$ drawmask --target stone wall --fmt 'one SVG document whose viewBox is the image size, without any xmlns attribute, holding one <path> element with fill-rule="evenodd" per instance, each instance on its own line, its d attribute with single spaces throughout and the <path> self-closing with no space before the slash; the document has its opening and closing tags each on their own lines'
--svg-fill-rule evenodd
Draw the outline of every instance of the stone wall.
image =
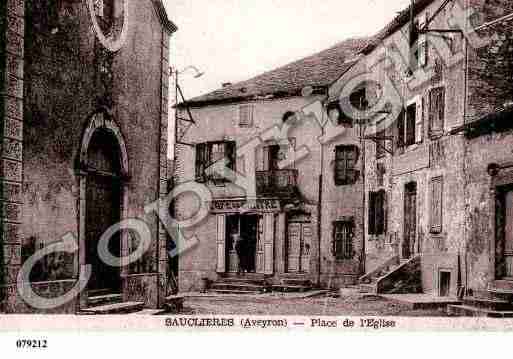
<svg viewBox="0 0 513 359">
<path fill-rule="evenodd" d="M 464 40 L 461 35 L 449 35 L 452 39 L 451 45 L 442 43 L 433 36 L 428 36 L 427 65 L 424 69 L 428 75 L 426 82 L 416 73 L 411 77 L 407 75 L 407 63 L 399 61 L 394 57 L 393 66 L 386 62 L 379 63 L 379 59 L 398 49 L 403 53 L 408 53 L 408 42 L 392 41 L 395 36 L 399 36 L 399 31 L 386 40 L 387 50 L 377 48 L 365 58 L 369 70 L 378 63 L 377 71 L 385 80 L 384 75 L 393 83 L 404 108 L 415 99 L 422 104 L 421 112 L 422 120 L 420 127 L 422 140 L 413 145 L 397 148 L 397 120 L 386 130 L 385 135 L 393 137 L 394 141 L 387 141 L 388 148 L 394 154 L 387 154 L 379 160 L 376 155 L 376 143 L 367 140 L 365 148 L 366 157 L 365 170 L 366 180 L 365 227 L 368 234 L 368 195 L 369 191 L 385 190 L 387 194 L 387 231 L 381 235 L 368 235 L 366 243 L 366 272 L 371 271 L 389 259 L 397 255 L 402 255 L 405 233 L 404 223 L 405 219 L 404 196 L 406 183 L 416 182 L 416 197 L 416 205 L 417 211 L 414 250 L 415 254 L 426 254 L 422 261 L 423 275 L 422 285 L 425 292 L 431 293 L 436 284 L 434 271 L 445 266 L 447 262 L 451 263 L 451 270 L 458 271 L 457 264 L 447 259 L 464 252 L 464 237 L 463 230 L 464 218 L 463 141 L 462 136 L 450 136 L 451 130 L 463 124 L 464 120 L 465 77 Z M 435 134 L 430 131 L 429 122 L 429 92 L 439 86 L 445 87 L 445 114 L 442 132 Z M 442 233 L 431 233 L 430 222 L 430 211 L 431 199 L 430 180 L 436 177 L 443 177 L 442 210 Z M 447 28 L 451 13 L 450 8 L 446 8 L 430 23 L 430 28 L 442 29 Z M 426 15 L 435 13 L 443 1 L 435 1 L 416 17 L 420 21 Z M 407 24 L 400 31 L 407 35 Z"/>
<path fill-rule="evenodd" d="M 17 299 L 16 292 L 17 275 L 21 264 L 21 252 L 22 234 L 20 226 L 22 221 L 23 141 L 23 134 L 24 102 L 23 98 L 24 88 L 24 72 L 23 68 L 25 23 L 25 2 L 21 0 L 3 1 L 0 7 L 0 131 L 1 142 L 0 191 L 2 202 L 0 214 L 0 311 L 12 312 L 16 306 Z"/>
<path fill-rule="evenodd" d="M 354 249 L 356 253 L 361 252 L 362 233 L 361 208 L 361 198 L 362 178 L 353 186 L 335 186 L 333 173 L 334 167 L 335 146 L 341 144 L 360 144 L 355 138 L 356 128 L 323 147 L 324 155 L 324 167 L 322 214 L 320 254 L 320 281 L 323 286 L 338 286 L 355 282 L 361 273 L 360 256 L 351 261 L 335 262 L 332 251 L 333 239 L 333 222 L 345 218 L 352 217 L 355 221 Z M 254 125 L 250 128 L 240 128 L 238 124 L 238 106 L 241 104 L 209 106 L 191 109 L 196 124 L 187 129 L 181 141 L 190 144 L 212 141 L 232 140 L 241 146 L 274 125 L 281 125 L 284 114 L 288 111 L 301 111 L 304 107 L 321 99 L 321 95 L 308 98 L 298 97 L 251 102 L 254 107 Z M 319 265 L 318 218 L 317 207 L 319 191 L 319 175 L 321 171 L 321 147 L 317 138 L 321 135 L 321 129 L 318 123 L 314 120 L 305 122 L 291 130 L 287 136 L 295 138 L 297 151 L 306 146 L 308 153 L 306 157 L 297 161 L 294 166 L 299 172 L 298 188 L 307 210 L 311 215 L 311 225 L 313 232 L 309 278 L 316 283 Z M 200 242 L 198 246 L 181 255 L 179 267 L 180 271 L 179 283 L 182 291 L 197 289 L 202 277 L 216 278 L 217 249 L 216 245 L 217 223 L 215 215 L 211 215 L 193 228 L 183 230 L 186 236 L 196 235 Z M 177 144 L 175 152 L 175 186 L 194 180 L 195 173 L 195 147 Z M 285 248 L 284 241 L 285 227 L 277 217 L 274 250 L 274 273 L 279 275 L 285 272 L 284 264 Z M 188 218 L 198 209 L 198 201 L 191 195 L 184 195 L 176 200 L 175 207 L 178 219 Z M 208 186 L 214 198 L 231 198 L 244 197 L 246 192 L 228 183 L 221 186 Z M 185 122 L 179 122 L 179 133 L 183 132 L 190 125 Z M 243 173 L 244 165 L 243 158 L 238 158 L 237 169 Z M 361 159 L 356 166 L 361 168 Z M 182 109 L 181 116 L 186 116 Z"/>
<path fill-rule="evenodd" d="M 110 51 L 101 44 L 92 24 L 87 1 L 26 0 L 25 5 L 25 27 L 22 17 L 14 28 L 25 33 L 25 41 L 17 41 L 21 50 L 16 50 L 15 43 L 9 43 L 14 54 L 24 54 L 25 59 L 21 67 L 9 59 L 11 78 L 23 76 L 23 86 L 15 93 L 24 100 L 7 101 L 8 119 L 24 119 L 23 134 L 23 190 L 18 191 L 23 210 L 12 224 L 22 223 L 20 232 L 12 225 L 4 233 L 15 233 L 16 238 L 29 238 L 43 247 L 69 233 L 81 239 L 80 219 L 85 215 L 79 204 L 81 172 L 79 158 L 82 139 L 92 115 L 107 107 L 125 142 L 128 155 L 128 165 L 125 213 L 127 217 L 144 217 L 150 228 L 153 240 L 144 267 L 146 272 L 166 272 L 165 234 L 159 236 L 159 228 L 155 214 L 144 216 L 144 207 L 164 195 L 167 188 L 167 117 L 169 32 L 163 26 L 153 1 L 127 2 L 128 7 L 118 11 L 118 16 L 129 14 L 122 22 L 127 29 L 126 40 L 119 50 Z M 23 1 L 8 1 L 9 13 L 23 15 Z M 78 277 L 78 257 L 68 262 L 72 278 Z M 164 274 L 159 282 L 154 282 L 154 293 L 160 287 L 163 296 L 166 285 Z M 19 169 L 10 175 L 2 174 L 8 180 L 13 176 L 21 182 L 21 173 Z M 21 125 L 18 132 L 14 126 L 9 141 L 21 136 Z M 16 160 L 10 159 L 5 168 L 13 167 Z M 151 305 L 156 307 L 158 299 L 154 298 Z M 0 266 L 14 273 L 9 266 Z M 20 311 L 14 306 L 8 311 Z"/>
<path fill-rule="evenodd" d="M 493 179 L 487 171 L 488 165 L 505 163 L 513 160 L 511 149 L 513 142 L 513 132 L 508 130 L 497 133 L 491 125 L 486 132 L 475 133 L 466 140 L 465 163 L 465 171 L 466 191 L 465 195 L 466 217 L 467 265 L 465 269 L 468 273 L 467 287 L 476 290 L 486 289 L 487 285 L 495 279 L 495 190 Z M 487 6 L 481 4 L 480 28 L 476 31 L 484 46 L 477 47 L 469 46 L 468 75 L 468 101 L 467 122 L 478 120 L 487 115 L 504 110 L 513 100 L 513 89 L 511 85 L 513 74 L 513 23 L 511 19 L 499 20 L 504 16 L 513 13 L 513 4 L 509 1 L 493 1 Z M 504 118 L 503 122 L 512 121 L 508 118 Z"/>
</svg>

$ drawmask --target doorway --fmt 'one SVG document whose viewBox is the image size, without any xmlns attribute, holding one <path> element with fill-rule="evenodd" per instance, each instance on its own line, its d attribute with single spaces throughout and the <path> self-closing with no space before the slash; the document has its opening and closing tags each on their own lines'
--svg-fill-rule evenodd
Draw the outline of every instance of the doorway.
<svg viewBox="0 0 513 359">
<path fill-rule="evenodd" d="M 92 268 L 91 278 L 88 283 L 88 290 L 89 296 L 120 293 L 121 287 L 120 265 L 114 266 L 104 263 L 101 259 L 98 252 L 98 244 L 101 237 L 109 227 L 121 221 L 121 192 L 119 151 L 116 145 L 116 140 L 108 131 L 98 130 L 93 134 L 88 151 L 88 161 L 86 189 L 86 239 L 85 243 L 86 261 Z M 121 240 L 118 232 L 109 240 L 109 250 L 112 256 L 119 258 L 121 253 Z"/>
<path fill-rule="evenodd" d="M 507 186 L 499 187 L 497 192 L 496 211 L 496 275 L 497 279 L 509 280 L 513 281 L 513 185 L 509 185 Z"/>
<path fill-rule="evenodd" d="M 294 216 L 289 219 L 287 234 L 287 273 L 302 273 L 306 274 L 310 272 L 310 254 L 311 248 L 312 228 L 308 216 Z"/>
<path fill-rule="evenodd" d="M 411 182 L 405 185 L 404 198 L 404 238 L 402 248 L 402 259 L 410 259 L 415 253 L 416 234 L 417 222 L 417 185 L 415 182 Z"/>
<path fill-rule="evenodd" d="M 255 214 L 242 215 L 236 214 L 227 216 L 226 223 L 226 261 L 228 272 L 237 273 L 240 268 L 240 259 L 236 249 L 237 240 L 242 239 L 247 242 L 245 243 L 244 250 L 247 269 L 249 273 L 257 273 L 257 250 L 259 239 L 259 224 L 261 221 L 261 217 Z"/>
<path fill-rule="evenodd" d="M 449 297 L 450 295 L 451 281 L 451 271 L 442 270 L 440 271 L 439 272 L 439 296 L 442 297 Z"/>
</svg>

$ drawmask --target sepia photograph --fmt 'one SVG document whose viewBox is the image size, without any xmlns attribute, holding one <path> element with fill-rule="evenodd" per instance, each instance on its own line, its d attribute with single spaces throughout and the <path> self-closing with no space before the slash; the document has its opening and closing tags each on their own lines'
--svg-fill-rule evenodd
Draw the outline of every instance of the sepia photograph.
<svg viewBox="0 0 513 359">
<path fill-rule="evenodd" d="M 48 330 L 262 330 L 401 331 L 420 330 L 513 330 L 513 2 L 509 0 L 280 0 L 1 0 L 0 7 L 0 331 L 40 328 Z M 47 339 L 17 337 L 16 348 L 45 348 Z"/>
</svg>

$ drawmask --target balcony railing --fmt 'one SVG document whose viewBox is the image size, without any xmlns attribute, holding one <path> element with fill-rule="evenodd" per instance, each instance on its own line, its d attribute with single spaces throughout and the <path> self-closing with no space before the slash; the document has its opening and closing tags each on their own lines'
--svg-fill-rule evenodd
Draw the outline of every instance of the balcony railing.
<svg viewBox="0 0 513 359">
<path fill-rule="evenodd" d="M 279 197 L 292 197 L 296 192 L 298 173 L 298 171 L 294 169 L 283 169 L 281 170 L 257 171 L 256 174 L 256 191 L 258 196 Z"/>
</svg>

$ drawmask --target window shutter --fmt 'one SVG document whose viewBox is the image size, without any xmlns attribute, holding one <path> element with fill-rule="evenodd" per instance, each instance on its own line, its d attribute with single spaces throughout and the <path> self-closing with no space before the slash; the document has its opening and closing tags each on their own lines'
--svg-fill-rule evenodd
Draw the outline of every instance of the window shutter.
<svg viewBox="0 0 513 359">
<path fill-rule="evenodd" d="M 385 223 L 385 213 L 384 209 L 385 203 L 385 192 L 384 190 L 380 190 L 380 191 L 376 193 L 375 198 L 375 216 L 376 214 L 375 234 L 382 234 L 384 233 Z"/>
<path fill-rule="evenodd" d="M 430 216 L 431 224 L 431 233 L 442 233 L 442 205 L 443 197 L 442 199 L 443 191 L 443 177 L 438 177 L 431 180 L 431 218 Z"/>
<path fill-rule="evenodd" d="M 383 230 L 385 234 L 386 233 L 388 232 L 388 217 L 389 213 L 388 204 L 388 195 L 384 190 L 383 197 L 383 202 L 384 220 L 384 226 Z"/>
<path fill-rule="evenodd" d="M 252 127 L 253 123 L 253 107 L 250 103 L 246 105 L 241 105 L 239 108 L 239 126 L 242 127 Z"/>
<path fill-rule="evenodd" d="M 206 161 L 205 156 L 206 144 L 204 143 L 200 143 L 196 145 L 196 171 L 195 176 L 197 181 L 204 181 L 205 179 L 205 171 Z"/>
<path fill-rule="evenodd" d="M 444 127 L 445 107 L 445 88 L 440 88 L 439 90 L 438 109 L 439 127 L 440 131 L 443 131 Z"/>
<path fill-rule="evenodd" d="M 428 61 L 428 46 L 427 35 L 425 34 L 419 34 L 419 39 L 418 41 L 419 47 L 418 51 L 419 55 L 419 66 L 422 67 L 426 66 Z M 429 13 L 425 12 L 422 16 L 421 22 L 419 26 L 419 30 L 423 28 L 427 22 L 429 18 Z"/>
<path fill-rule="evenodd" d="M 423 140 L 423 116 L 424 100 L 423 98 L 419 98 L 419 99 L 416 103 L 416 107 L 415 128 L 415 143 L 421 143 Z"/>
<path fill-rule="evenodd" d="M 237 171 L 237 167 L 236 160 L 237 162 L 236 153 L 236 142 L 234 141 L 230 141 L 225 144 L 225 155 L 228 162 L 227 167 L 233 171 Z M 236 179 L 231 177 L 233 177 L 234 176 L 228 176 L 228 179 L 233 181 Z"/>
<path fill-rule="evenodd" d="M 374 192 L 369 192 L 368 209 L 368 233 L 371 234 L 375 234 L 376 232 L 376 223 L 375 219 L 376 203 L 376 193 Z"/>
<path fill-rule="evenodd" d="M 399 148 L 404 147 L 405 141 L 405 136 L 404 125 L 406 117 L 406 110 L 405 112 L 404 108 L 399 116 L 397 123 L 397 129 L 398 133 L 397 138 L 397 147 Z"/>
<path fill-rule="evenodd" d="M 264 165 L 264 149 L 266 148 L 261 146 L 256 149 L 255 156 L 255 166 L 257 171 L 266 171 L 267 169 Z"/>
<path fill-rule="evenodd" d="M 407 107 L 406 114 L 406 139 L 405 143 L 407 147 L 415 143 L 416 138 L 415 133 L 416 121 L 417 107 L 415 103 L 413 103 Z"/>
</svg>

